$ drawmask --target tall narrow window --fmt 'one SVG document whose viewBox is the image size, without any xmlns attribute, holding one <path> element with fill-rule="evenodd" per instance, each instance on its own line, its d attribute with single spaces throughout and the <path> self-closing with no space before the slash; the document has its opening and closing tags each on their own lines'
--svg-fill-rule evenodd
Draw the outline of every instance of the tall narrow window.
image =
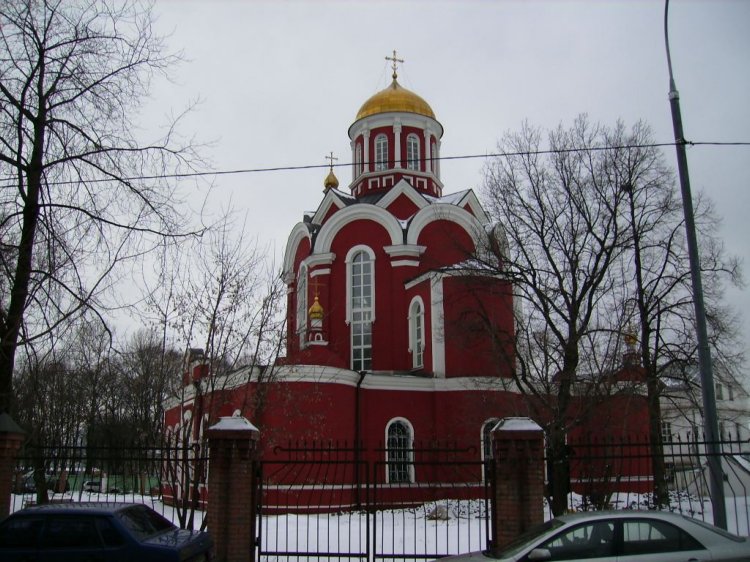
<svg viewBox="0 0 750 562">
<path fill-rule="evenodd" d="M 355 176 L 359 177 L 358 176 L 362 174 L 363 167 L 362 154 L 362 146 L 359 144 L 357 144 L 355 152 Z"/>
<path fill-rule="evenodd" d="M 387 170 L 388 158 L 388 141 L 385 135 L 381 134 L 376 137 L 375 142 L 375 171 Z"/>
<path fill-rule="evenodd" d="M 409 343 L 412 356 L 412 368 L 422 368 L 424 365 L 424 307 L 421 298 L 417 297 L 411 302 L 408 319 L 409 323 Z"/>
<path fill-rule="evenodd" d="M 410 483 L 414 481 L 413 460 L 412 456 L 413 452 L 413 437 L 411 425 L 406 420 L 399 419 L 391 421 L 387 428 L 387 459 L 387 483 Z"/>
<path fill-rule="evenodd" d="M 371 370 L 372 366 L 372 325 L 374 304 L 373 293 L 373 260 L 369 252 L 364 250 L 357 250 L 348 261 L 349 269 L 349 294 L 351 338 L 351 361 L 352 369 L 356 371 Z"/>
<path fill-rule="evenodd" d="M 420 160 L 419 141 L 417 136 L 413 134 L 409 134 L 407 137 L 407 169 L 414 170 L 420 170 Z"/>
<path fill-rule="evenodd" d="M 297 282 L 297 293 L 296 298 L 297 302 L 296 313 L 296 330 L 299 337 L 300 347 L 304 346 L 306 342 L 307 320 L 307 267 L 302 265 L 299 270 Z"/>
</svg>

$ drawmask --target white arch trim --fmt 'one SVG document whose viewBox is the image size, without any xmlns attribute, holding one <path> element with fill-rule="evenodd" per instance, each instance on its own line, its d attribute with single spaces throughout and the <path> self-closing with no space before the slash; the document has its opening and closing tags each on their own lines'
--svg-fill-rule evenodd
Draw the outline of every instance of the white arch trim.
<svg viewBox="0 0 750 562">
<path fill-rule="evenodd" d="M 387 211 L 374 205 L 364 204 L 357 204 L 343 209 L 332 216 L 322 227 L 316 238 L 314 251 L 316 254 L 330 252 L 333 241 L 340 230 L 352 222 L 359 220 L 369 220 L 384 228 L 391 240 L 391 245 L 399 245 L 403 243 L 403 232 L 399 221 Z"/>
<path fill-rule="evenodd" d="M 423 229 L 432 222 L 443 220 L 453 222 L 465 230 L 471 237 L 474 243 L 475 248 L 482 248 L 482 239 L 485 235 L 484 229 L 479 221 L 469 212 L 461 208 L 451 204 L 434 203 L 428 207 L 421 209 L 410 222 L 407 233 L 407 244 L 417 244 L 420 235 Z"/>
<path fill-rule="evenodd" d="M 296 277 L 296 272 L 294 269 L 294 260 L 298 246 L 302 240 L 306 238 L 309 240 L 311 237 L 308 223 L 300 222 L 294 226 L 288 238 L 285 250 L 282 274 L 283 279 L 288 283 Z"/>
</svg>

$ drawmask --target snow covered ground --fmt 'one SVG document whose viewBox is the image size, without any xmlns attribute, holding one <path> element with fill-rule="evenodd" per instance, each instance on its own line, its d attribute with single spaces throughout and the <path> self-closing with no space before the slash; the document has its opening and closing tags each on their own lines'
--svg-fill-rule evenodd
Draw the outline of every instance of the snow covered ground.
<svg viewBox="0 0 750 562">
<path fill-rule="evenodd" d="M 261 551 L 266 559 L 280 560 L 288 557 L 274 553 L 293 552 L 322 552 L 351 554 L 350 560 L 359 560 L 368 547 L 378 555 L 402 554 L 406 557 L 426 559 L 482 549 L 486 545 L 488 520 L 481 501 L 471 500 L 446 500 L 409 509 L 377 511 L 374 515 L 361 512 L 325 514 L 305 514 L 264 515 L 260 520 Z M 178 524 L 178 515 L 175 508 L 165 505 L 157 498 L 132 494 L 101 494 L 84 492 L 51 495 L 52 501 L 120 501 L 144 503 Z M 748 497 L 741 497 L 727 502 L 728 531 L 750 537 L 750 522 L 748 518 Z M 671 509 L 710 522 L 714 521 L 711 502 L 684 495 L 673 497 Z M 613 507 L 624 509 L 638 509 L 645 505 L 637 495 L 631 494 L 612 498 Z M 12 512 L 20 509 L 35 499 L 34 494 L 12 495 Z M 199 528 L 203 519 L 203 512 L 196 511 L 194 527 Z M 581 498 L 573 496 L 570 505 L 581 506 Z M 549 511 L 545 508 L 545 517 L 550 518 Z M 348 560 L 339 556 L 335 560 Z"/>
</svg>

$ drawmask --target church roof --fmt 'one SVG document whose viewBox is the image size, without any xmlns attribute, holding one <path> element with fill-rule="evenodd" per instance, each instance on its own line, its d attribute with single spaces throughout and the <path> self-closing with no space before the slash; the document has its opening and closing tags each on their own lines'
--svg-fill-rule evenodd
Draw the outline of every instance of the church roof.
<svg viewBox="0 0 750 562">
<path fill-rule="evenodd" d="M 435 119 L 435 115 L 431 107 L 423 98 L 411 91 L 402 87 L 394 76 L 392 83 L 388 87 L 373 95 L 362 105 L 357 114 L 356 120 L 376 114 L 392 112 L 400 112 L 413 113 L 426 116 Z"/>
</svg>

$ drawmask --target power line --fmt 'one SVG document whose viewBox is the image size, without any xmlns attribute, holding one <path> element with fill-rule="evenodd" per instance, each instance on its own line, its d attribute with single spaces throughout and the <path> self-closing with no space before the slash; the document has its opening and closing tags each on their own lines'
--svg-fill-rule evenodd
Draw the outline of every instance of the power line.
<svg viewBox="0 0 750 562">
<path fill-rule="evenodd" d="M 345 162 L 334 164 L 323 164 L 291 165 L 271 167 L 243 168 L 238 169 L 137 176 L 131 176 L 114 180 L 110 178 L 98 178 L 87 180 L 87 183 L 101 183 L 115 181 L 128 181 L 196 178 L 201 177 L 287 171 L 297 171 L 301 170 L 351 167 L 355 162 Z M 677 146 L 677 142 L 666 142 L 662 143 L 653 143 L 595 147 L 586 147 L 563 149 L 548 149 L 531 151 L 503 152 L 450 156 L 441 156 L 437 158 L 426 158 L 425 161 L 443 161 L 477 159 L 519 157 L 539 155 L 559 154 L 592 151 L 601 151 L 646 148 L 659 148 Z M 690 146 L 716 146 L 720 147 L 739 146 L 750 146 L 750 142 L 692 141 L 686 141 L 682 144 Z M 68 185 L 82 183 L 76 180 L 51 181 L 47 185 Z M 12 176 L 7 176 L 0 181 L 8 182 L 12 180 Z M 9 183 L 2 187 L 8 187 L 14 185 Z"/>
</svg>

